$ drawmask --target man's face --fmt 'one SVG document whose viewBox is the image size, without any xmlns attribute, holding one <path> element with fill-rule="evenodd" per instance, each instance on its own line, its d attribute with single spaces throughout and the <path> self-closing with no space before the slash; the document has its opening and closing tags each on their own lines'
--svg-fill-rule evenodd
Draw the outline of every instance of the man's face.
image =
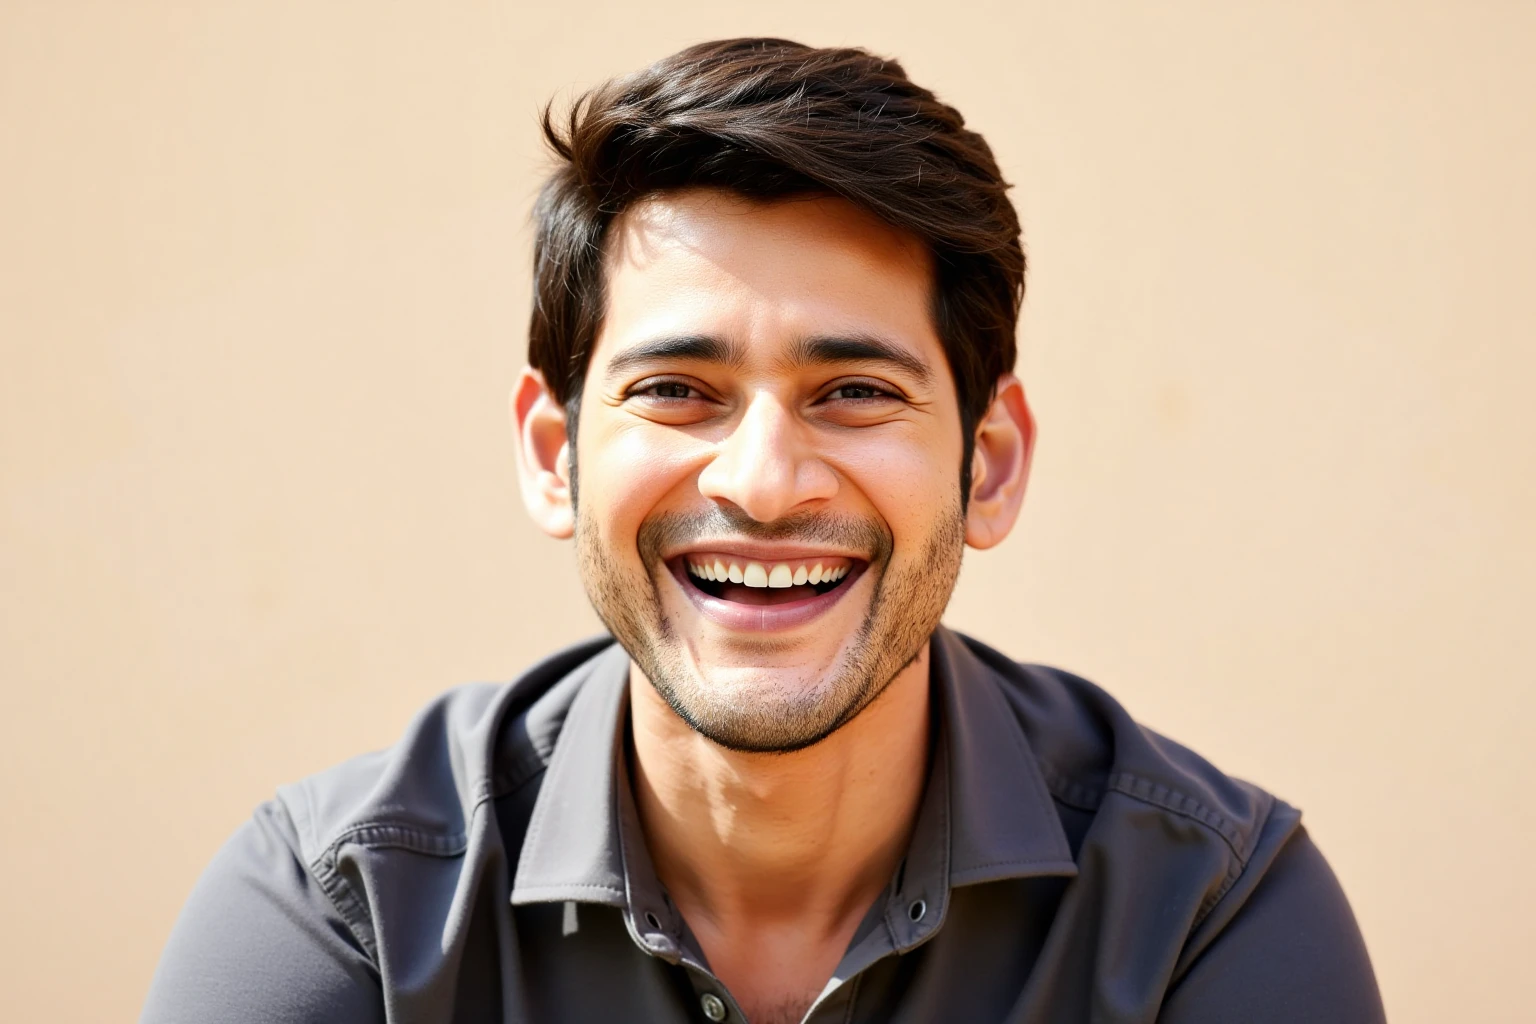
<svg viewBox="0 0 1536 1024">
<path fill-rule="evenodd" d="M 921 650 L 939 621 L 958 575 L 966 530 L 959 491 L 962 437 L 954 383 L 931 319 L 931 263 L 921 243 L 844 200 L 818 198 L 758 204 L 717 191 L 695 190 L 652 199 L 625 212 L 609 237 L 606 316 L 585 377 L 576 443 L 580 478 L 575 528 L 584 583 L 598 613 L 673 710 L 703 734 L 733 750 L 792 750 L 814 743 L 852 718 Z"/>
</svg>

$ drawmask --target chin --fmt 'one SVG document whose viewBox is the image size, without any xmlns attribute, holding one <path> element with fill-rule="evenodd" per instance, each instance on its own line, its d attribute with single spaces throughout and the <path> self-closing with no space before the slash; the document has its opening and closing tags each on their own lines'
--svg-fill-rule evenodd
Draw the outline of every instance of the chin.
<svg viewBox="0 0 1536 1024">
<path fill-rule="evenodd" d="M 785 636 L 742 634 L 711 635 L 717 632 L 708 628 L 692 635 L 678 632 L 677 652 L 701 688 L 724 691 L 749 690 L 765 692 L 803 693 L 834 689 L 838 678 L 851 670 L 857 660 L 854 639 L 858 632 L 855 625 L 831 635 Z"/>
<path fill-rule="evenodd" d="M 822 659 L 806 658 L 804 650 L 785 650 L 782 657 L 730 657 L 679 664 L 650 676 L 654 688 L 679 716 L 698 733 L 729 749 L 756 752 L 786 752 L 807 747 L 825 738 L 848 721 L 876 694 L 887 679 L 876 679 L 840 646 Z"/>
</svg>

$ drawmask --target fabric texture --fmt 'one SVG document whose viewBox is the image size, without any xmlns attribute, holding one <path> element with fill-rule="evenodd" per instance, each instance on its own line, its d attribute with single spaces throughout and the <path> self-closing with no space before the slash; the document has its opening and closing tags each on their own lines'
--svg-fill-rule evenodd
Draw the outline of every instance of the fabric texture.
<svg viewBox="0 0 1536 1024">
<path fill-rule="evenodd" d="M 381 1024 L 541 1024 L 545 1022 L 745 1020 L 655 876 L 631 795 L 626 759 L 628 655 L 605 636 L 557 653 L 511 683 L 453 689 L 422 710 L 398 743 L 282 788 L 222 848 L 197 884 L 167 944 L 142 1015 L 145 1024 Z M 805 1019 L 808 1024 L 958 1021 L 1021 1024 L 1380 1022 L 1385 1018 L 1365 947 L 1343 892 L 1292 807 L 1138 724 L 1099 687 L 1061 670 L 1018 663 L 944 627 L 933 636 L 932 685 L 936 725 L 931 767 L 907 854 Z"/>
</svg>

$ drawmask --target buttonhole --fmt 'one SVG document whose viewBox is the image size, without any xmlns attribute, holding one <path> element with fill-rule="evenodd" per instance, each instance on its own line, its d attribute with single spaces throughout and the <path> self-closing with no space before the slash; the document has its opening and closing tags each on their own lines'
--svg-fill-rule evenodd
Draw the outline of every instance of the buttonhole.
<svg viewBox="0 0 1536 1024">
<path fill-rule="evenodd" d="M 924 901 L 920 899 L 911 904 L 908 911 L 909 917 L 913 922 L 918 922 L 926 915 L 926 905 Z"/>
<path fill-rule="evenodd" d="M 661 930 L 661 923 L 655 914 L 651 911 L 647 911 L 643 914 L 645 919 L 652 929 L 659 931 Z"/>
</svg>

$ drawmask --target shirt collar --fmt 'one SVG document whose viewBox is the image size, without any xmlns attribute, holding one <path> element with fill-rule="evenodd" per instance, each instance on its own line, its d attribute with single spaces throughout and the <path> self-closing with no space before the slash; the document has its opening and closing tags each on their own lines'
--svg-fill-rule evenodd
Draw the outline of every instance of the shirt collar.
<svg viewBox="0 0 1536 1024">
<path fill-rule="evenodd" d="M 1010 878 L 1076 874 L 1069 845 L 1037 762 L 1015 710 L 1004 697 L 997 676 L 950 630 L 940 627 L 930 645 L 936 710 L 941 711 L 937 746 L 904 866 L 887 902 L 886 920 L 896 947 L 903 950 L 922 942 L 942 921 L 952 887 Z M 617 643 L 577 670 L 590 675 L 573 699 L 550 758 L 521 849 L 511 897 L 513 905 L 563 901 L 599 903 L 623 908 L 636 940 L 664 955 L 673 953 L 682 926 L 655 877 L 635 812 L 626 766 L 629 658 Z"/>
<path fill-rule="evenodd" d="M 627 722 L 628 654 L 616 643 L 574 671 L 590 673 L 572 700 L 550 756 L 523 842 L 511 897 L 512 904 L 569 901 L 625 906 L 625 877 L 621 849 L 618 773 L 623 764 L 623 727 Z"/>
<path fill-rule="evenodd" d="M 1016 877 L 1077 874 L 1071 850 L 1035 754 L 1027 738 L 1017 710 L 1006 700 L 999 677 L 952 631 L 942 627 L 935 632 L 931 648 L 934 682 L 943 704 L 943 727 L 950 751 L 951 855 L 949 885 L 953 887 Z"/>
</svg>

